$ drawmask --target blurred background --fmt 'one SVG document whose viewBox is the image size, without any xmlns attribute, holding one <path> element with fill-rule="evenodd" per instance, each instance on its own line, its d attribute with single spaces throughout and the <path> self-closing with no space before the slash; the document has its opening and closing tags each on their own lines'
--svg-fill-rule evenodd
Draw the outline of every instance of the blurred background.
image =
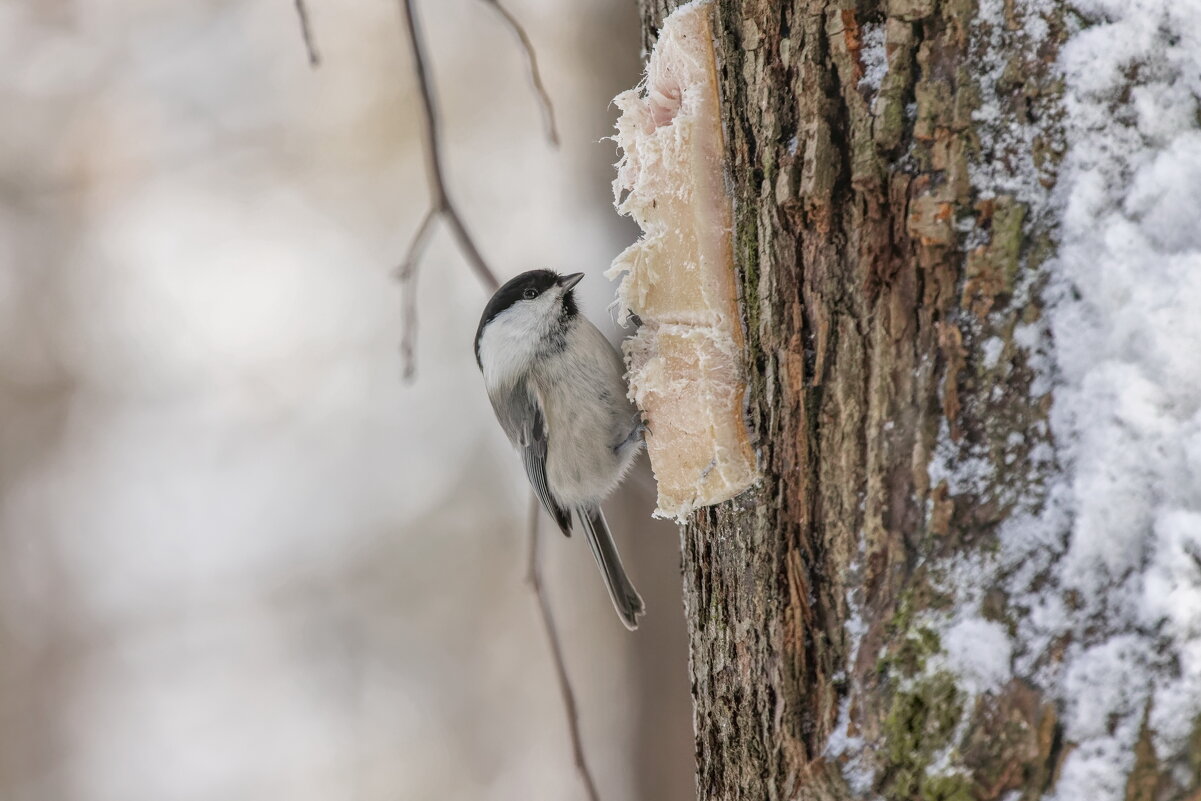
<svg viewBox="0 0 1201 801">
<path fill-rule="evenodd" d="M 291 0 L 0 0 L 0 645 L 0 799 L 11 801 L 167 801 L 582 798 L 546 640 L 524 577 L 526 481 L 487 404 L 470 345 L 486 295 L 441 227 L 420 268 L 416 381 L 401 382 L 401 295 L 392 273 L 426 206 L 416 88 L 396 1 L 308 2 L 321 68 L 309 68 Z M 493 9 L 478 0 L 426 0 L 420 5 L 441 107 L 449 181 L 463 213 L 502 279 L 535 266 L 587 272 L 582 306 L 615 337 L 603 269 L 637 233 L 611 209 L 613 95 L 638 82 L 640 39 L 632 0 L 507 0 L 534 40 L 559 117 L 563 148 L 548 148 L 520 50 Z M 584 739 L 604 800 L 693 798 L 692 736 L 676 527 L 650 521 L 653 487 L 644 464 L 606 509 L 649 614 L 635 635 L 620 627 L 584 542 L 543 532 L 543 565 L 579 700 Z"/>
</svg>

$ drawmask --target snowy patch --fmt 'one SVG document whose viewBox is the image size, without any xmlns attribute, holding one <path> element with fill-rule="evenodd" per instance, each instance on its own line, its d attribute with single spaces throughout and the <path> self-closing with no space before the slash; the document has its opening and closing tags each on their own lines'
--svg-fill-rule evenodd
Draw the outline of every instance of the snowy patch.
<svg viewBox="0 0 1201 801">
<path fill-rule="evenodd" d="M 865 743 L 864 738 L 850 735 L 850 697 L 844 697 L 840 704 L 838 721 L 827 742 L 825 757 L 833 759 L 843 758 L 840 768 L 843 777 L 857 797 L 867 797 L 875 783 L 875 773 L 864 751 Z"/>
<path fill-rule="evenodd" d="M 949 493 L 953 496 L 969 494 L 980 496 L 990 493 L 993 483 L 993 466 L 986 448 L 963 450 L 952 440 L 948 423 L 943 419 L 940 423 L 939 437 L 934 456 L 927 469 L 932 487 L 946 481 Z"/>
<path fill-rule="evenodd" d="M 847 693 L 840 703 L 838 720 L 827 741 L 825 756 L 832 759 L 840 759 L 842 774 L 854 792 L 861 796 L 867 793 L 874 784 L 874 772 L 864 751 L 866 743 L 863 737 L 851 734 L 850 706 L 852 693 Z M 863 617 L 863 610 L 860 596 L 863 591 L 862 569 L 866 546 L 864 533 L 860 532 L 858 537 L 859 549 L 856 556 L 848 566 L 846 600 L 848 613 L 844 628 L 849 645 L 847 663 L 853 670 L 868 626 Z"/>
<path fill-rule="evenodd" d="M 1201 133 L 1198 129 L 1198 100 L 1201 96 L 1201 4 L 1146 0 L 1140 3 L 1078 2 L 1090 24 L 1072 36 L 1062 51 L 1068 148 L 1054 199 L 1063 216 L 1058 257 L 1050 267 L 1049 319 L 1058 370 L 1051 424 L 1066 470 L 1058 496 L 1072 522 L 1065 548 L 1051 571 L 1061 590 L 1074 592 L 1078 608 L 1062 621 L 1075 642 L 1064 665 L 1061 693 L 1068 706 L 1067 737 L 1081 747 L 1070 755 L 1056 796 L 1064 801 L 1120 799 L 1147 704 L 1159 754 L 1180 753 L 1201 709 L 1197 655 L 1201 649 L 1201 419 Z"/>
<path fill-rule="evenodd" d="M 973 65 L 983 101 L 973 114 L 981 140 L 982 157 L 973 166 L 973 183 L 980 198 L 987 198 L 1008 194 L 1036 209 L 1044 203 L 1047 195 L 1043 182 L 1054 178 L 1049 170 L 1035 165 L 1036 137 L 1046 132 L 1039 126 L 1013 119 L 1003 109 L 998 99 L 999 87 L 1009 66 L 1008 57 L 1031 43 L 1041 42 L 1047 35 L 1046 24 L 1038 12 L 1045 0 L 1016 0 L 1013 5 L 1021 25 L 1015 29 L 1006 24 L 1004 0 L 980 0 L 975 37 L 983 38 L 980 61 Z"/>
<path fill-rule="evenodd" d="M 1000 689 L 1011 677 L 1012 643 L 1001 624 L 973 616 L 954 621 L 941 635 L 942 651 L 936 661 L 938 668 L 949 670 L 957 676 L 957 684 L 971 696 Z"/>
<path fill-rule="evenodd" d="M 1052 795 L 1058 801 L 1122 801 L 1144 719 L 1159 757 L 1182 753 L 1201 712 L 1201 129 L 1201 4 L 1154 0 L 1084 0 L 1073 5 L 1084 21 L 1062 48 L 1064 154 L 1054 191 L 1041 189 L 1045 177 L 1029 158 L 1038 130 L 1004 121 L 1000 106 L 988 100 L 977 114 L 988 159 L 972 176 L 983 195 L 1008 193 L 1059 220 L 1057 256 L 1042 268 L 1048 282 L 1044 320 L 1018 328 L 1014 342 L 1036 356 L 1030 361 L 1042 373 L 1031 394 L 1054 391 L 1050 423 L 1057 450 L 1036 449 L 1032 459 L 1045 466 L 1059 463 L 1037 498 L 1024 499 L 1000 530 L 1000 554 L 957 590 L 970 601 L 984 583 L 1005 575 L 1019 633 L 1010 646 L 1013 667 L 1061 701 L 1066 741 L 1073 745 Z M 1001 660 L 980 659 L 977 646 L 1005 654 L 1006 632 L 981 618 L 958 617 L 939 628 L 947 664 L 970 689 L 997 685 Z M 957 492 L 988 483 L 973 455 L 940 450 L 930 472 Z M 984 0 L 979 13 L 992 27 L 982 78 L 985 99 L 1003 71 L 1002 0 Z M 1020 4 L 1028 26 L 1041 24 L 1034 1 Z M 983 343 L 985 363 L 994 362 L 994 345 Z M 1048 654 L 1055 643 L 1067 645 L 1061 659 Z"/>
<path fill-rule="evenodd" d="M 862 28 L 862 43 L 859 55 L 860 61 L 863 67 L 863 75 L 858 84 L 860 90 L 870 90 L 873 94 L 878 91 L 888 71 L 887 54 L 885 44 L 885 25 L 881 23 L 867 23 Z"/>
<path fill-rule="evenodd" d="M 983 358 L 983 365 L 985 369 L 992 370 L 999 364 L 1004 348 L 1004 342 L 998 337 L 994 336 L 985 341 L 981 347 Z"/>
</svg>

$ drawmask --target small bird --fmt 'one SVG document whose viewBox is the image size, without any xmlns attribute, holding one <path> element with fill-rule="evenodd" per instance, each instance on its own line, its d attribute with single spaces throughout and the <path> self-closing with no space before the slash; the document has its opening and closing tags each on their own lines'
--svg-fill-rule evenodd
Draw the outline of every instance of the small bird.
<svg viewBox="0 0 1201 801">
<path fill-rule="evenodd" d="M 637 617 L 645 612 L 643 601 L 628 578 L 599 504 L 617 487 L 641 448 L 644 429 L 640 415 L 628 399 L 621 358 L 598 329 L 580 314 L 572 291 L 584 274 L 561 275 L 549 270 L 533 270 L 520 274 L 503 285 L 486 304 L 475 336 L 474 351 L 497 419 L 523 460 L 525 471 L 538 499 L 566 536 L 571 534 L 573 513 L 584 532 L 619 616 L 627 629 L 637 629 Z"/>
</svg>

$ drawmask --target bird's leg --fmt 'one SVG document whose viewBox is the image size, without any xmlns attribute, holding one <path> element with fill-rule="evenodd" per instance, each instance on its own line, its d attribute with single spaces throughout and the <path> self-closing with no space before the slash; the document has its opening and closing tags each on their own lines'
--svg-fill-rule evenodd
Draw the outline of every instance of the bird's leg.
<svg viewBox="0 0 1201 801">
<path fill-rule="evenodd" d="M 645 443 L 646 436 L 652 434 L 647 421 L 646 412 L 640 411 L 634 416 L 636 421 L 629 434 L 620 442 L 614 446 L 614 451 L 619 452 L 629 446 L 639 442 Z"/>
<path fill-rule="evenodd" d="M 612 446 L 614 452 L 619 453 L 633 445 L 645 442 L 645 435 L 649 433 L 649 429 L 645 423 L 645 417 L 643 413 L 640 413 L 635 416 L 635 422 L 626 436 L 621 440 Z"/>
</svg>

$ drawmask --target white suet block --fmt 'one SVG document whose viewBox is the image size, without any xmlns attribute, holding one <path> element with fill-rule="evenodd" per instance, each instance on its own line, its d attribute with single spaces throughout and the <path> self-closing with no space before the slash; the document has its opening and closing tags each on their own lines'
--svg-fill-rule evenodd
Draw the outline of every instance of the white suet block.
<svg viewBox="0 0 1201 801">
<path fill-rule="evenodd" d="M 744 417 L 746 390 L 743 343 L 733 268 L 731 202 L 723 183 L 724 148 L 721 127 L 709 2 L 693 2 L 678 9 L 664 21 L 642 85 L 615 98 L 620 113 L 615 140 L 623 152 L 614 186 L 616 209 L 637 221 L 644 235 L 617 257 L 607 275 L 622 276 L 617 302 L 623 318 L 633 312 L 643 323 L 623 347 L 629 370 L 630 396 L 648 417 L 647 445 L 658 488 L 657 515 L 681 520 L 695 509 L 730 499 L 756 482 L 758 473 Z"/>
</svg>

